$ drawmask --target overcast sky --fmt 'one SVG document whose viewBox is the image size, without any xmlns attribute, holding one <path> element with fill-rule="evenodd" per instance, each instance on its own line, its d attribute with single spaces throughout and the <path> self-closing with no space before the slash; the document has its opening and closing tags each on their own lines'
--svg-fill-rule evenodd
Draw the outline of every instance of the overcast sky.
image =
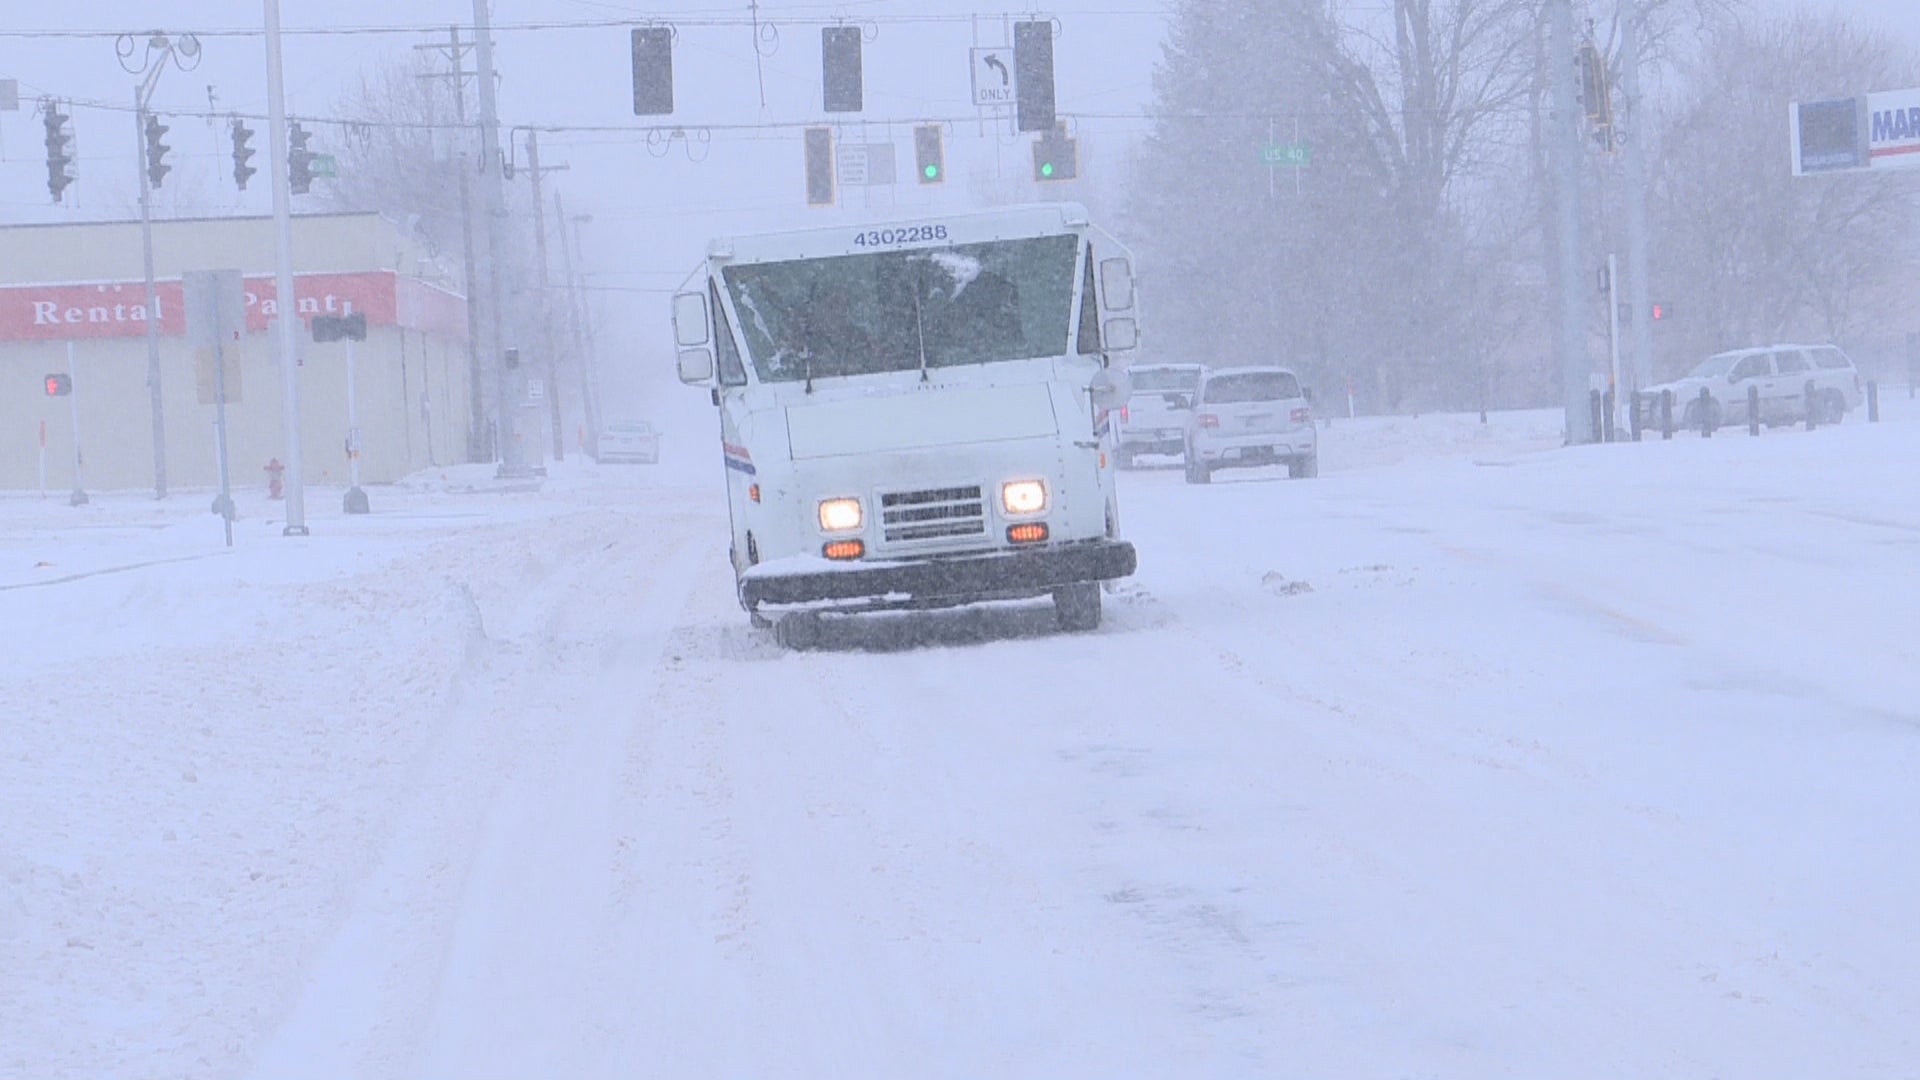
<svg viewBox="0 0 1920 1080">
<path fill-rule="evenodd" d="M 867 27 L 865 124 L 842 127 L 843 140 L 890 140 L 907 156 L 916 120 L 971 118 L 968 47 L 1003 41 L 1003 9 L 979 0 L 761 0 L 762 49 L 749 25 L 708 25 L 747 17 L 748 0 L 681 0 L 646 4 L 608 0 L 495 0 L 502 122 L 573 127 L 633 127 L 627 23 L 651 14 L 678 22 L 676 117 L 691 135 L 654 149 L 632 131 L 579 131 L 542 136 L 543 159 L 571 167 L 553 180 L 575 213 L 592 214 L 582 256 L 603 289 L 670 289 L 697 261 L 704 238 L 716 232 L 784 228 L 846 216 L 959 209 L 992 187 L 1015 198 L 1032 194 L 1026 143 L 981 122 L 962 122 L 949 128 L 949 184 L 845 191 L 840 212 L 803 209 L 800 136 L 791 130 L 729 130 L 742 125 L 820 121 L 819 22 L 839 15 Z M 0 221 L 52 221 L 123 214 L 137 190 L 133 122 L 126 112 L 87 107 L 92 102 L 130 104 L 134 80 L 117 60 L 114 34 L 138 27 L 203 32 L 199 67 L 165 72 L 153 98 L 159 109 L 265 111 L 264 46 L 258 33 L 226 37 L 216 31 L 260 29 L 261 0 L 99 0 L 61 5 L 0 0 L 0 76 L 19 79 L 23 111 L 0 114 Z M 1056 47 L 1060 109 L 1077 120 L 1089 201 L 1099 202 L 1116 190 L 1128 145 L 1144 131 L 1153 69 L 1165 33 L 1167 0 L 1058 0 L 1047 7 L 1062 24 Z M 407 58 L 415 44 L 445 38 L 424 29 L 472 21 L 472 0 L 283 0 L 282 19 L 289 33 L 284 51 L 289 109 L 297 115 L 343 118 L 340 101 L 363 70 Z M 175 120 L 176 171 L 158 200 L 158 214 L 268 211 L 266 184 L 240 196 L 231 185 L 224 128 L 197 119 Z M 49 206 L 35 99 L 47 94 L 74 99 L 80 174 L 69 208 Z M 1831 5 L 1920 44 L 1920 1 L 1837 0 Z M 664 311 L 665 299 L 652 292 L 598 293 L 608 312 Z M 319 151 L 341 134 L 322 127 L 313 142 Z M 595 23 L 598 27 L 536 28 L 528 24 Z M 48 36 L 35 31 L 98 32 L 98 36 Z"/>
</svg>

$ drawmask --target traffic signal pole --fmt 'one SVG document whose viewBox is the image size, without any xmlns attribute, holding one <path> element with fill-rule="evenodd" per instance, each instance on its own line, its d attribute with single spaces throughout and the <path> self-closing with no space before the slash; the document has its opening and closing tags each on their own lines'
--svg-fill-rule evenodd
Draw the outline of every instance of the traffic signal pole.
<svg viewBox="0 0 1920 1080">
<path fill-rule="evenodd" d="M 146 315 L 145 326 L 148 365 L 147 378 L 150 400 L 156 499 L 165 499 L 167 492 L 166 444 L 158 330 L 160 316 L 155 281 L 151 212 L 151 184 L 142 154 L 136 164 L 139 180 Z M 158 75 L 165 68 L 163 63 L 155 66 L 145 79 L 135 85 L 134 121 L 137 134 L 137 145 L 144 148 L 146 104 Z"/>
<path fill-rule="evenodd" d="M 278 0 L 264 0 L 269 108 L 269 134 L 273 205 L 276 230 L 276 315 L 283 379 L 284 417 L 287 459 L 285 492 L 286 518 L 283 536 L 308 536 L 304 504 L 304 478 L 301 456 L 298 358 L 296 338 L 300 321 L 292 271 L 290 209 L 291 193 Z"/>
<path fill-rule="evenodd" d="M 1582 266 L 1580 169 L 1584 154 L 1582 128 L 1585 116 L 1578 102 L 1575 35 L 1571 0 L 1546 0 L 1549 29 L 1548 52 L 1553 105 L 1547 147 L 1555 173 L 1560 291 L 1560 308 L 1554 348 L 1562 371 L 1567 444 L 1578 445 L 1597 441 L 1600 433 L 1593 430 L 1588 385 L 1591 366 L 1586 351 L 1586 329 Z"/>
</svg>

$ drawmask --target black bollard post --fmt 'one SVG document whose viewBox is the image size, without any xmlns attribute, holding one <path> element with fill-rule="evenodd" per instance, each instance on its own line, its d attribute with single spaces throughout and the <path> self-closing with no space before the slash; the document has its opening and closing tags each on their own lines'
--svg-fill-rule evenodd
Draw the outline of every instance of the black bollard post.
<svg viewBox="0 0 1920 1080">
<path fill-rule="evenodd" d="M 1598 442 L 1603 440 L 1602 416 L 1603 402 L 1602 395 L 1599 390 L 1591 390 L 1589 395 L 1590 411 L 1589 419 L 1590 425 L 1590 441 Z"/>
<path fill-rule="evenodd" d="M 1758 436 L 1760 432 L 1759 397 L 1759 389 L 1757 385 L 1749 385 L 1747 393 L 1748 426 L 1750 436 Z"/>
<path fill-rule="evenodd" d="M 1674 392 L 1670 389 L 1663 389 L 1660 396 L 1662 441 L 1670 441 L 1673 437 L 1675 431 L 1673 418 Z"/>
<path fill-rule="evenodd" d="M 1603 442 L 1610 443 L 1617 441 L 1615 410 L 1616 400 L 1614 391 L 1610 389 L 1603 394 L 1602 401 L 1602 418 Z"/>
<path fill-rule="evenodd" d="M 1629 414 L 1630 434 L 1632 441 L 1637 443 L 1641 441 L 1644 425 L 1642 410 L 1645 404 L 1646 396 L 1637 390 L 1630 395 L 1630 409 Z"/>
<path fill-rule="evenodd" d="M 1711 437 L 1715 427 L 1712 415 L 1713 399 L 1710 392 L 1706 387 L 1702 387 L 1699 394 L 1698 420 L 1702 437 Z"/>
<path fill-rule="evenodd" d="M 1811 431 L 1815 430 L 1817 423 L 1816 409 L 1817 401 L 1815 383 L 1811 380 L 1807 380 L 1804 387 L 1803 396 L 1804 401 L 1806 430 Z"/>
<path fill-rule="evenodd" d="M 1879 422 L 1879 393 L 1877 381 L 1868 381 L 1866 385 L 1866 391 L 1869 422 Z"/>
</svg>

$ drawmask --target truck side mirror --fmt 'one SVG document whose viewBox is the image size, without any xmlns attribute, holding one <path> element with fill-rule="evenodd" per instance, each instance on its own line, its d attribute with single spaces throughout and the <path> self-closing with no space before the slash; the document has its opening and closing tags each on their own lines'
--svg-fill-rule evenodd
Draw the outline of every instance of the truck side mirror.
<svg viewBox="0 0 1920 1080">
<path fill-rule="evenodd" d="M 1099 268 L 1102 297 L 1105 307 L 1111 311 L 1129 311 L 1134 305 L 1134 279 L 1130 262 L 1123 258 L 1110 258 L 1101 261 Z"/>
<path fill-rule="evenodd" d="M 678 374 L 682 382 L 691 385 L 703 385 L 713 381 L 715 370 L 713 352 L 704 346 L 689 348 L 681 348 L 678 353 Z"/>
<path fill-rule="evenodd" d="M 1138 332 L 1137 321 L 1131 317 L 1117 317 L 1105 321 L 1103 338 L 1104 348 L 1109 352 L 1126 352 L 1135 349 L 1138 344 Z"/>
<path fill-rule="evenodd" d="M 708 310 L 706 294 L 699 292 L 685 292 L 674 295 L 672 311 L 676 344 L 683 349 L 707 345 L 709 341 L 711 320 Z"/>
</svg>

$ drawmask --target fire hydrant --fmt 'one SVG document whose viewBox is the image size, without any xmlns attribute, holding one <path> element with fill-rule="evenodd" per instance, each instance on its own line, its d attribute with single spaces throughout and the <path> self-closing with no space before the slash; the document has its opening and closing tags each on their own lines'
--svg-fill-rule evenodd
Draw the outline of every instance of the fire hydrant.
<svg viewBox="0 0 1920 1080">
<path fill-rule="evenodd" d="M 270 499 L 281 499 L 283 495 L 283 481 L 282 477 L 286 467 L 274 457 L 264 468 L 268 476 L 269 495 Z"/>
</svg>

